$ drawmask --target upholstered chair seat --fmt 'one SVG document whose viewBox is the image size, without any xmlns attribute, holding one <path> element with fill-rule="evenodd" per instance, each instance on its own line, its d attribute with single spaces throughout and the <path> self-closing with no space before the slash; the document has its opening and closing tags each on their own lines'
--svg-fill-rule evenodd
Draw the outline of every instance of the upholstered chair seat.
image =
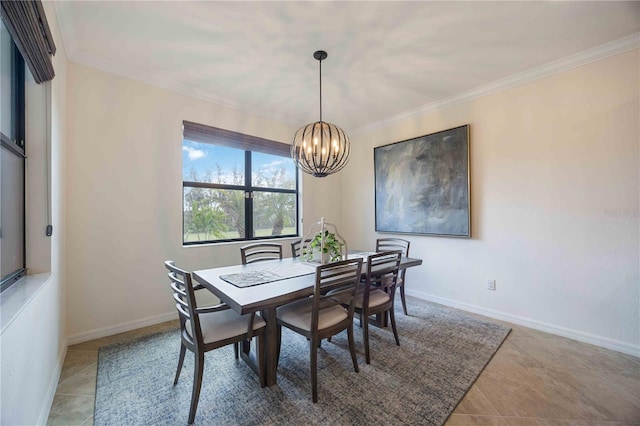
<svg viewBox="0 0 640 426">
<path fill-rule="evenodd" d="M 251 318 L 249 315 L 241 316 L 229 309 L 224 311 L 200 314 L 200 322 L 203 338 L 205 344 L 213 342 L 226 340 L 247 333 Z M 260 317 L 256 315 L 253 324 L 253 331 L 257 331 L 266 326 L 265 321 Z M 191 327 L 190 320 L 187 320 L 185 328 L 191 338 Z"/>
<path fill-rule="evenodd" d="M 374 308 L 385 304 L 390 301 L 390 296 L 384 291 L 379 289 L 375 289 L 370 291 L 369 296 L 369 308 Z M 355 305 L 356 309 L 362 309 L 364 302 L 364 286 L 359 286 L 355 299 Z"/>
<path fill-rule="evenodd" d="M 309 298 L 294 302 L 286 305 L 277 309 L 277 316 L 280 320 L 300 329 L 307 331 L 311 331 L 312 316 L 313 308 L 313 299 Z M 321 301 L 318 313 L 318 328 L 322 330 L 338 324 L 348 318 L 348 311 L 343 306 L 332 303 L 328 303 Z"/>
</svg>

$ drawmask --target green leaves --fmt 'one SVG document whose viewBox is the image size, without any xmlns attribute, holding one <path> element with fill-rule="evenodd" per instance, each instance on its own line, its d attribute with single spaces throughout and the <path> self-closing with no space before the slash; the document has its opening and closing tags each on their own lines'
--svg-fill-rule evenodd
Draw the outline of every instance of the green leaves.
<svg viewBox="0 0 640 426">
<path fill-rule="evenodd" d="M 309 262 L 314 260 L 314 252 L 320 252 L 322 249 L 322 254 L 330 254 L 330 262 L 340 261 L 341 255 L 341 251 L 344 243 L 337 239 L 335 234 L 326 230 L 324 232 L 324 248 L 322 245 L 322 232 L 317 233 L 305 249 L 303 254 Z"/>
</svg>

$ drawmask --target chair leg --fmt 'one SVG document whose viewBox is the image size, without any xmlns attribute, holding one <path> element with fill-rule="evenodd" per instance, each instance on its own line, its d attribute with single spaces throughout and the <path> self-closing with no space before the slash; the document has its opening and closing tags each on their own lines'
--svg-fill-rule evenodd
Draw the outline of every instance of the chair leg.
<svg viewBox="0 0 640 426">
<path fill-rule="evenodd" d="M 235 343 L 234 344 L 234 355 L 236 360 L 239 359 L 239 343 L 237 342 Z"/>
<path fill-rule="evenodd" d="M 351 323 L 347 330 L 348 334 L 348 339 L 349 347 L 355 372 L 359 372 L 359 368 L 356 355 L 355 342 L 354 337 L 353 326 L 353 322 L 351 322 Z"/>
<path fill-rule="evenodd" d="M 392 307 L 389 311 L 389 314 L 391 322 L 393 332 L 395 339 L 397 345 L 400 346 L 400 343 L 398 334 L 395 320 L 395 316 L 393 306 Z"/>
<path fill-rule="evenodd" d="M 401 299 L 403 310 L 405 316 L 408 316 L 406 304 L 405 292 L 404 285 L 400 286 L 400 291 Z"/>
<path fill-rule="evenodd" d="M 311 364 L 310 368 L 311 372 L 312 392 L 312 399 L 315 404 L 318 400 L 317 383 L 317 341 L 316 343 L 317 338 L 313 338 L 315 339 L 311 339 L 310 346 L 310 358 Z"/>
<path fill-rule="evenodd" d="M 203 374 L 204 360 L 204 353 L 200 352 L 195 355 L 194 377 L 192 395 L 190 410 L 189 415 L 188 424 L 193 424 L 195 416 L 199 399 L 199 396 L 201 388 Z"/>
<path fill-rule="evenodd" d="M 183 365 L 185 355 L 186 351 L 186 347 L 181 342 L 181 345 L 178 363 L 176 374 L 174 380 L 174 386 L 177 384 Z"/>
<path fill-rule="evenodd" d="M 361 315 L 361 324 L 363 331 L 363 336 L 365 351 L 365 355 L 366 363 L 370 365 L 370 351 L 369 344 L 368 315 L 362 314 Z"/>
<path fill-rule="evenodd" d="M 282 332 L 282 327 L 279 323 L 277 326 L 277 336 L 276 355 L 276 366 L 278 365 L 281 348 Z"/>
</svg>

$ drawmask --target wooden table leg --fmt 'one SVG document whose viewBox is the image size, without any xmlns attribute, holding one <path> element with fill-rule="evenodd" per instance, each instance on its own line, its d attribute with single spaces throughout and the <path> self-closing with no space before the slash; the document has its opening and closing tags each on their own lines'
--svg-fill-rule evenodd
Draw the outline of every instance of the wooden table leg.
<svg viewBox="0 0 640 426">
<path fill-rule="evenodd" d="M 262 311 L 261 314 L 266 323 L 266 347 L 264 348 L 265 352 L 265 371 L 266 385 L 271 386 L 277 384 L 277 378 L 278 350 L 277 345 L 278 333 L 276 315 L 276 308 L 271 308 Z"/>
</svg>

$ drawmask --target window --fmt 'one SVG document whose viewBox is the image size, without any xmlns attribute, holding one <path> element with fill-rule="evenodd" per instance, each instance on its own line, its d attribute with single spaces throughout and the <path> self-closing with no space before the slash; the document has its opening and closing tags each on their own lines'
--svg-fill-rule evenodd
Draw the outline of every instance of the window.
<svg viewBox="0 0 640 426">
<path fill-rule="evenodd" d="M 183 241 L 185 245 L 216 242 L 251 240 L 298 236 L 298 187 L 297 170 L 289 155 L 289 145 L 184 121 L 183 154 Z"/>
<path fill-rule="evenodd" d="M 0 290 L 5 290 L 23 276 L 26 270 L 25 241 L 25 150 L 24 142 L 25 128 L 25 70 L 24 61 L 6 27 L 2 21 L 0 28 L 0 139 L 1 144 L 0 157 Z"/>
</svg>

